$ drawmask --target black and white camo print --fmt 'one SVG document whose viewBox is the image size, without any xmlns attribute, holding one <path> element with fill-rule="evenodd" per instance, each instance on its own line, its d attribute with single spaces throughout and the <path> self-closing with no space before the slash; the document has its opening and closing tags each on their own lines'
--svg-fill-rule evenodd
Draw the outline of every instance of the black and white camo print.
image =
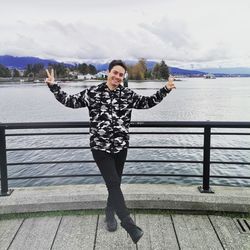
<svg viewBox="0 0 250 250">
<path fill-rule="evenodd" d="M 153 96 L 143 96 L 137 94 L 129 88 L 125 88 L 121 85 L 111 92 L 105 82 L 95 86 L 90 87 L 75 95 L 69 95 L 62 90 L 58 84 L 48 85 L 50 89 L 58 101 L 67 107 L 76 108 L 88 107 L 90 119 L 90 146 L 92 149 L 101 150 L 111 153 L 117 153 L 123 149 L 128 147 L 129 143 L 129 130 L 131 118 L 131 113 L 133 108 L 138 109 L 148 109 L 160 103 L 165 96 L 171 91 L 165 87 L 161 88 Z"/>
</svg>

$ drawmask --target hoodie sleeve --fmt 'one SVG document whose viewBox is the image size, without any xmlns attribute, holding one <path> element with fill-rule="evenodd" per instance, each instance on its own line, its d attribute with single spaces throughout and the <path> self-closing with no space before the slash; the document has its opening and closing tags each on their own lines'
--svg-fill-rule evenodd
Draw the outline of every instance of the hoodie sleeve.
<svg viewBox="0 0 250 250">
<path fill-rule="evenodd" d="M 165 87 L 163 87 L 154 94 L 155 95 L 149 96 L 145 96 L 139 95 L 134 92 L 133 92 L 132 96 L 133 108 L 138 109 L 147 109 L 151 108 L 160 103 L 167 94 L 170 93 L 171 90 L 169 90 Z"/>
<path fill-rule="evenodd" d="M 86 89 L 79 93 L 78 94 L 70 95 L 63 91 L 62 91 L 60 86 L 56 84 L 52 84 L 54 85 L 48 85 L 48 86 L 50 90 L 54 95 L 57 100 L 65 106 L 71 108 L 79 108 L 86 107 L 89 105 L 88 90 L 89 89 Z"/>
</svg>

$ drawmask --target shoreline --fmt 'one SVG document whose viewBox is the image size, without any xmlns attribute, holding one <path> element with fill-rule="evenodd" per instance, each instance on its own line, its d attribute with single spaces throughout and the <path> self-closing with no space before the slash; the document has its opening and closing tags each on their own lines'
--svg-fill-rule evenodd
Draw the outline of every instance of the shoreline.
<svg viewBox="0 0 250 250">
<path fill-rule="evenodd" d="M 44 81 L 44 79 L 29 80 L 25 80 L 22 78 L 1 78 L 0 76 L 0 84 L 3 83 L 17 83 L 24 84 L 39 83 L 43 83 Z M 101 82 L 106 81 L 106 79 L 89 79 L 91 80 L 67 79 L 64 78 L 60 79 L 59 77 L 58 82 Z M 205 79 L 204 77 L 202 76 L 176 76 L 176 79 L 173 81 L 182 81 L 186 79 L 191 79 L 195 78 L 200 79 Z M 160 79 L 162 80 L 156 79 L 146 79 L 144 80 L 129 80 L 129 82 L 163 82 L 168 81 L 165 79 Z M 233 78 L 249 78 L 250 76 L 248 75 L 246 76 L 224 76 L 218 77 L 215 79 L 228 78 L 228 79 Z M 216 80 L 214 79 L 207 79 L 205 80 Z"/>
</svg>

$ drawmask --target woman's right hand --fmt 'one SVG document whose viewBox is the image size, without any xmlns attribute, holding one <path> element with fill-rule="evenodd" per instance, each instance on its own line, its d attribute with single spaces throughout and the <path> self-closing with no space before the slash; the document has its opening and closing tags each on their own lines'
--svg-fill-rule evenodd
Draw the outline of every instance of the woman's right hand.
<svg viewBox="0 0 250 250">
<path fill-rule="evenodd" d="M 53 85 L 55 83 L 54 72 L 53 67 L 51 70 L 51 74 L 48 69 L 46 69 L 47 77 L 45 80 L 45 84 L 46 83 L 50 85 Z"/>
</svg>

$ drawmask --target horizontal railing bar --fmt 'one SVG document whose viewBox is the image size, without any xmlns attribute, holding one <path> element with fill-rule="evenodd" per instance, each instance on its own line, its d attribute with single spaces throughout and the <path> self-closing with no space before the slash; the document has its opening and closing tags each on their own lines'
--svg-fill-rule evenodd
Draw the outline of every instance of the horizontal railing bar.
<svg viewBox="0 0 250 250">
<path fill-rule="evenodd" d="M 38 150 L 54 150 L 75 149 L 90 149 L 90 147 L 88 146 L 84 147 L 51 147 L 53 148 L 48 147 L 32 148 L 14 148 L 6 149 L 6 151 L 17 151 Z M 147 149 L 203 149 L 203 147 L 199 147 L 183 146 L 131 146 L 128 148 L 133 149 L 142 149 L 140 148 Z"/>
<path fill-rule="evenodd" d="M 51 175 L 39 176 L 31 176 L 13 177 L 9 177 L 8 180 L 14 180 L 31 179 L 50 178 L 60 178 L 79 177 L 99 177 L 102 175 L 100 174 L 82 174 L 80 175 L 57 175 L 49 176 Z M 163 177 L 179 177 L 200 178 L 204 176 L 200 175 L 194 175 L 176 174 L 135 174 L 131 173 L 133 174 L 123 174 L 123 176 L 136 176 L 141 177 L 139 176 L 150 177 L 156 177 L 154 176 Z M 240 179 L 250 179 L 250 176 L 228 176 L 214 175 L 210 175 L 211 178 L 221 178 Z M 1 177 L 0 179 L 1 181 Z"/>
<path fill-rule="evenodd" d="M 250 165 L 250 162 L 224 162 L 214 161 L 210 161 L 210 164 L 226 164 L 235 165 L 233 164 L 240 165 Z"/>
<path fill-rule="evenodd" d="M 51 147 L 53 148 L 48 147 L 32 148 L 14 148 L 6 149 L 6 151 L 26 151 L 33 150 L 31 151 L 42 150 L 65 150 L 65 149 L 67 150 L 72 149 L 76 150 L 77 149 L 90 149 L 90 147 L 88 146 L 84 147 Z"/>
<path fill-rule="evenodd" d="M 9 177 L 8 180 L 12 180 L 27 179 L 32 179 L 49 178 L 59 178 L 63 177 L 61 178 L 68 177 L 98 177 L 102 175 L 100 174 L 83 174 L 79 175 L 57 175 L 49 176 L 51 175 L 39 176 L 30 176 L 14 177 Z"/>
<path fill-rule="evenodd" d="M 241 147 L 243 148 L 239 147 L 212 147 L 209 149 L 218 150 L 250 150 L 250 148 Z"/>
<path fill-rule="evenodd" d="M 7 165 L 11 166 L 18 165 L 29 165 L 42 164 L 40 165 L 47 164 L 57 164 L 76 163 L 95 163 L 95 161 L 93 160 L 86 160 L 84 161 L 57 161 L 39 162 L 32 162 L 8 163 Z M 203 161 L 186 161 L 178 160 L 174 161 L 170 160 L 128 160 L 125 162 L 142 163 L 182 163 L 203 163 Z M 250 162 L 227 162 L 211 161 L 210 164 L 217 164 L 242 165 L 250 165 Z"/>
<path fill-rule="evenodd" d="M 89 134 L 89 132 L 55 132 L 53 133 L 50 132 L 46 133 L 20 133 L 16 134 L 12 133 L 10 134 L 6 134 L 6 136 L 36 136 L 45 135 L 43 136 L 52 135 L 72 135 Z M 158 135 L 165 134 L 179 134 L 184 135 L 182 134 L 193 135 L 202 135 L 205 133 L 201 132 L 159 132 L 154 131 L 150 132 L 129 132 L 129 134 L 156 134 L 154 135 L 160 134 Z"/>
<path fill-rule="evenodd" d="M 39 164 L 43 165 L 44 164 L 58 164 L 62 163 L 60 164 L 73 163 L 95 163 L 95 161 L 93 160 L 86 160 L 84 161 L 55 161 L 39 162 L 19 162 L 21 163 L 17 162 L 11 163 L 6 164 L 10 166 L 19 165 L 32 165 Z"/>
<path fill-rule="evenodd" d="M 57 175 L 49 176 L 51 175 L 41 176 L 32 176 L 14 177 L 9 177 L 8 180 L 28 179 L 32 179 L 49 178 L 57 178 L 80 177 L 98 177 L 102 175 L 100 174 L 82 174 L 80 175 Z M 201 175 L 188 175 L 180 174 L 182 175 L 174 174 L 123 174 L 123 176 L 149 176 L 147 177 L 154 176 L 159 176 L 166 177 L 164 176 L 179 177 L 195 177 L 200 178 L 203 176 Z"/>
<path fill-rule="evenodd" d="M 73 150 L 82 149 L 90 149 L 90 147 L 88 146 L 83 146 L 81 147 L 55 147 L 49 148 L 51 147 L 30 148 L 10 148 L 5 150 L 8 151 L 26 151 L 33 150 L 31 151 L 42 150 L 68 150 L 75 149 Z M 203 149 L 203 147 L 199 147 L 183 146 L 131 146 L 128 148 L 133 149 Z M 250 148 L 231 147 L 212 147 L 209 149 L 218 150 L 250 150 Z"/>
<path fill-rule="evenodd" d="M 210 175 L 210 178 L 222 178 L 237 179 L 250 179 L 250 176 L 228 176 L 214 175 Z"/>
<path fill-rule="evenodd" d="M 55 135 L 74 135 L 89 134 L 89 132 L 58 132 L 52 133 L 48 132 L 50 133 L 23 133 L 13 134 L 15 133 L 11 134 L 13 133 L 9 134 L 7 134 L 5 135 L 9 137 L 14 136 L 38 136 L 43 135 L 47 136 L 50 135 L 48 136 Z"/>
<path fill-rule="evenodd" d="M 57 164 L 64 163 L 62 164 L 69 163 L 95 163 L 95 161 L 93 160 L 86 160 L 84 161 L 58 161 L 40 162 L 28 162 L 12 163 L 8 163 L 9 166 L 18 165 L 24 165 L 45 164 Z M 160 163 L 203 163 L 203 161 L 183 161 L 179 160 L 174 161 L 168 160 L 126 160 L 126 162 L 141 163 L 153 162 Z"/>
<path fill-rule="evenodd" d="M 134 121 L 132 122 L 131 123 L 131 127 L 197 127 L 202 128 L 206 126 L 208 127 L 215 128 L 250 128 L 250 122 L 238 122 L 228 121 L 224 122 L 216 121 L 164 121 Z M 7 129 L 29 129 L 34 128 L 32 129 L 45 128 L 88 128 L 89 126 L 89 122 L 38 122 L 34 122 L 32 123 L 1 123 L 1 126 L 3 126 Z"/>
<path fill-rule="evenodd" d="M 157 134 L 155 135 L 160 134 L 158 135 L 165 134 L 175 134 L 179 135 L 177 134 L 184 135 L 182 134 L 193 135 L 204 135 L 204 133 L 202 132 L 160 132 L 154 131 L 150 131 L 148 132 L 129 132 L 129 134 Z"/>
<path fill-rule="evenodd" d="M 228 133 L 230 132 L 226 133 L 216 133 L 218 132 L 214 133 L 216 132 L 212 133 L 211 131 L 211 135 L 250 135 L 250 133 Z"/>
<path fill-rule="evenodd" d="M 6 129 L 30 129 L 55 128 L 89 128 L 89 122 L 32 122 L 30 123 L 2 123 L 1 126 L 5 126 Z"/>
<path fill-rule="evenodd" d="M 62 135 L 80 135 L 89 134 L 89 132 L 55 132 L 53 133 L 49 132 L 47 133 L 20 133 L 16 134 L 16 133 L 7 134 L 5 135 L 9 137 L 22 136 L 41 136 Z M 201 132 L 159 132 L 154 131 L 150 132 L 130 132 L 131 135 L 142 134 L 151 134 L 160 135 L 164 134 L 183 135 L 202 135 L 205 133 Z M 211 132 L 211 135 L 250 135 L 250 133 L 223 133 Z"/>
</svg>

